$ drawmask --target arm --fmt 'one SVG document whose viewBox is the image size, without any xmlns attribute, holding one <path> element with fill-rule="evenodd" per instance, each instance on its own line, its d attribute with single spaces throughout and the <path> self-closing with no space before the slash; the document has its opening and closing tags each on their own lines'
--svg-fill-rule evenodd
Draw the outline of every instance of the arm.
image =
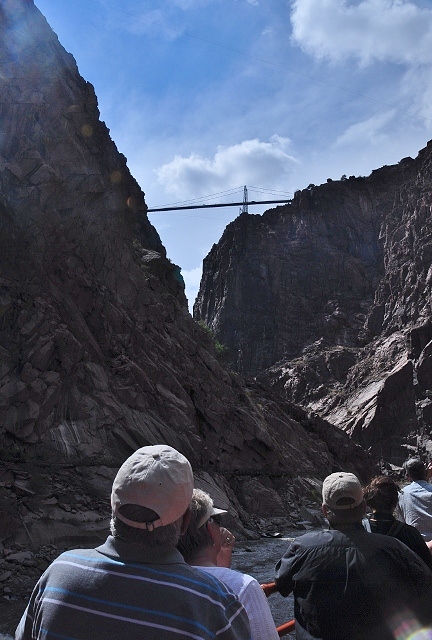
<svg viewBox="0 0 432 640">
<path fill-rule="evenodd" d="M 233 534 L 227 529 L 223 527 L 220 527 L 221 541 L 221 548 L 217 556 L 217 566 L 221 567 L 230 568 L 231 565 L 232 553 L 235 542 L 235 538 Z"/>
<path fill-rule="evenodd" d="M 226 623 L 222 629 L 216 634 L 218 640 L 253 640 L 252 637 L 248 616 L 242 604 L 236 599 L 236 604 L 229 607 L 225 610 L 226 618 Z"/>
<path fill-rule="evenodd" d="M 283 597 L 287 597 L 292 591 L 294 587 L 294 583 L 293 576 L 298 558 L 296 552 L 298 544 L 294 541 L 286 553 L 277 563 L 275 569 L 275 579 L 276 589 L 280 592 Z"/>
<path fill-rule="evenodd" d="M 268 597 L 274 593 L 278 592 L 278 590 L 275 582 L 270 582 L 272 583 L 267 583 L 261 584 L 261 587 L 265 595 Z"/>
<path fill-rule="evenodd" d="M 16 629 L 15 634 L 15 640 L 24 640 L 27 638 L 31 639 L 31 625 L 29 626 L 27 620 L 27 609 L 26 609 Z M 27 626 L 30 628 L 26 631 Z"/>
<path fill-rule="evenodd" d="M 32 633 L 38 633 L 40 622 L 37 622 L 35 613 L 38 609 L 39 599 L 39 580 L 33 590 L 26 608 L 22 615 L 15 632 L 14 640 L 31 640 L 37 636 Z M 0 639 L 2 637 L 0 633 Z"/>
<path fill-rule="evenodd" d="M 404 563 L 406 568 L 404 586 L 410 585 L 408 593 L 413 599 L 410 605 L 413 611 L 423 623 L 430 626 L 432 623 L 432 612 L 430 604 L 432 601 L 432 572 L 414 551 L 408 548 L 399 541 L 397 541 L 403 547 L 401 550 L 401 567 Z"/>
<path fill-rule="evenodd" d="M 413 536 L 415 547 L 413 546 L 412 548 L 417 554 L 425 563 L 432 571 L 432 554 L 430 549 L 419 531 L 413 527 L 411 532 Z"/>
<path fill-rule="evenodd" d="M 245 608 L 248 615 L 251 628 L 252 640 L 278 640 L 279 636 L 276 630 L 276 626 L 270 610 L 268 602 L 263 590 L 257 581 L 254 579 L 249 582 L 240 597 L 241 602 Z"/>
</svg>

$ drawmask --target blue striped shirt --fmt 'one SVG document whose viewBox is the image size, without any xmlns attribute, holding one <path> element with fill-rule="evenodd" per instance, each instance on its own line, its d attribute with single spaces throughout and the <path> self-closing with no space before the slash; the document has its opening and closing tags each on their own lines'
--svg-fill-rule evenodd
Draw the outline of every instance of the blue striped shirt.
<svg viewBox="0 0 432 640">
<path fill-rule="evenodd" d="M 57 639 L 62 640 L 159 640 L 250 640 L 250 631 L 246 613 L 236 597 L 225 585 L 213 577 L 187 565 L 178 550 L 171 550 L 168 554 L 149 550 L 110 537 L 105 544 L 95 549 L 78 549 L 63 553 L 51 564 L 35 586 L 27 608 L 16 630 L 15 640 Z"/>
</svg>

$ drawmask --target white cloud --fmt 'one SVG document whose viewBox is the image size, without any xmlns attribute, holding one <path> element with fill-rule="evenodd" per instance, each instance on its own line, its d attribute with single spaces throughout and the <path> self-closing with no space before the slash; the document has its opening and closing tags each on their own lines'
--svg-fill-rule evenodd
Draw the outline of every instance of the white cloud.
<svg viewBox="0 0 432 640">
<path fill-rule="evenodd" d="M 432 130 L 432 67 L 431 65 L 410 69 L 404 76 L 402 84 L 402 91 L 404 96 L 414 105 L 410 110 L 411 113 L 417 113 L 420 117 L 424 119 L 424 124 L 430 133 Z"/>
<path fill-rule="evenodd" d="M 338 146 L 362 145 L 366 143 L 375 145 L 383 143 L 387 136 L 383 131 L 384 127 L 389 124 L 396 111 L 393 110 L 375 115 L 368 119 L 350 126 L 343 134 L 338 137 L 335 144 Z"/>
<path fill-rule="evenodd" d="M 422 8 L 410 0 L 362 0 L 354 4 L 348 0 L 294 0 L 291 18 L 293 30 L 292 39 L 311 55 L 319 59 L 327 59 L 337 62 L 352 57 L 359 60 L 360 64 L 367 65 L 376 60 L 412 65 L 430 64 L 432 47 L 432 9 Z"/>
<path fill-rule="evenodd" d="M 182 275 L 184 279 L 185 283 L 185 293 L 188 299 L 190 312 L 192 313 L 192 308 L 198 292 L 202 274 L 202 266 L 189 270 L 182 270 Z"/>
<path fill-rule="evenodd" d="M 196 198 L 210 193 L 236 187 L 240 184 L 257 184 L 270 188 L 276 188 L 280 183 L 284 184 L 291 172 L 296 159 L 288 154 L 289 139 L 274 135 L 269 142 L 262 142 L 257 139 L 246 140 L 238 144 L 226 147 L 219 146 L 213 158 L 206 158 L 193 153 L 188 157 L 177 156 L 170 162 L 156 170 L 159 183 L 164 184 L 166 190 L 182 198 L 192 197 Z"/>
</svg>

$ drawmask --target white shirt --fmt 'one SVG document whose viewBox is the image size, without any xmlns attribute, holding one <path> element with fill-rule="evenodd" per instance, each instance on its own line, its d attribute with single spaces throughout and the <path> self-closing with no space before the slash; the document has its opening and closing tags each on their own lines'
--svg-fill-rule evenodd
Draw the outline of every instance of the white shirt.
<svg viewBox="0 0 432 640">
<path fill-rule="evenodd" d="M 249 619 L 251 630 L 251 636 L 252 640 L 279 640 L 279 636 L 265 595 L 260 585 L 256 579 L 251 576 L 229 568 L 219 567 L 196 566 L 196 568 L 211 574 L 225 584 L 235 593 L 245 609 Z"/>
<path fill-rule="evenodd" d="M 426 541 L 432 540 L 432 485 L 424 480 L 412 481 L 400 494 L 397 510 L 397 518 L 417 528 L 420 532 Z"/>
</svg>

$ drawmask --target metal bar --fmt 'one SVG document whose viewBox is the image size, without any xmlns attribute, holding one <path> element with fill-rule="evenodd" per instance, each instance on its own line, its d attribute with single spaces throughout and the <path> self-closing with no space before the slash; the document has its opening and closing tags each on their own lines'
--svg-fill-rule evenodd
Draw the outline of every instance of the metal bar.
<svg viewBox="0 0 432 640">
<path fill-rule="evenodd" d="M 181 210 L 194 209 L 209 208 L 224 207 L 241 206 L 245 203 L 244 202 L 226 203 L 211 204 L 201 205 L 193 205 L 174 207 L 148 208 L 147 211 L 148 213 L 155 212 Z M 290 200 L 268 200 L 264 201 L 248 201 L 248 206 L 255 205 L 280 204 L 286 204 L 292 201 Z"/>
</svg>

